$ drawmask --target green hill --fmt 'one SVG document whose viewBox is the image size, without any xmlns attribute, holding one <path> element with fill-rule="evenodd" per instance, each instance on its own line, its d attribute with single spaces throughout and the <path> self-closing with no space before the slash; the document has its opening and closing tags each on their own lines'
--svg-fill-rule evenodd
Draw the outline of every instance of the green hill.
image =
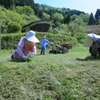
<svg viewBox="0 0 100 100">
<path fill-rule="evenodd" d="M 88 51 L 88 48 L 86 48 L 81 45 L 81 46 L 71 49 L 68 54 L 48 54 L 48 50 L 46 55 L 39 55 L 40 50 L 38 48 L 38 52 L 36 56 L 33 57 L 31 62 L 27 63 L 28 62 L 17 62 L 10 60 L 10 56 L 13 51 L 14 50 L 4 51 L 0 51 L 0 99 L 3 100 L 29 100 L 99 100 L 100 98 L 100 63 L 100 59 L 97 58 L 95 59 L 91 57 Z"/>
</svg>

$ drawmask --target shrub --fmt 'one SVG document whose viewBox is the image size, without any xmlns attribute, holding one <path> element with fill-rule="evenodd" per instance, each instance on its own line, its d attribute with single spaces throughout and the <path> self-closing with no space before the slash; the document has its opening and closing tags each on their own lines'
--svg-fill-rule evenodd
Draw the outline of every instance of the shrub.
<svg viewBox="0 0 100 100">
<path fill-rule="evenodd" d="M 40 41 L 42 39 L 44 35 L 46 35 L 48 40 L 55 44 L 59 44 L 58 45 L 65 43 L 69 43 L 73 46 L 77 45 L 78 43 L 76 38 L 62 35 L 58 34 L 52 34 L 46 32 L 42 33 L 37 33 L 36 36 L 36 38 L 37 36 Z M 1 42 L 2 40 L 1 44 L 1 48 L 4 49 L 15 49 L 17 46 L 18 42 L 23 35 L 24 37 L 26 33 L 21 33 L 17 34 L 8 34 L 2 35 Z M 40 47 L 40 43 L 42 42 L 36 44 L 36 45 L 38 49 Z M 51 49 L 51 46 L 50 47 Z"/>
<path fill-rule="evenodd" d="M 15 33 L 20 31 L 21 29 L 21 25 L 19 23 L 15 22 L 12 22 L 8 24 L 8 28 L 7 32 L 10 33 Z"/>
</svg>

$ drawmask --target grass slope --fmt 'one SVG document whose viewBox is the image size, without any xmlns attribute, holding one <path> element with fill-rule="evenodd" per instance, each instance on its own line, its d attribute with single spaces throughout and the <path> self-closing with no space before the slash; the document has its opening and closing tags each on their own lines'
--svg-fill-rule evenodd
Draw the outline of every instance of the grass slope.
<svg viewBox="0 0 100 100">
<path fill-rule="evenodd" d="M 78 47 L 76 47 L 68 51 L 70 52 L 66 54 L 53 54 L 39 55 L 39 49 L 38 51 L 38 55 L 32 58 L 32 61 L 28 63 L 26 62 L 15 62 L 13 61 L 9 58 L 11 54 L 12 50 L 8 51 L 0 51 L 0 56 L 1 54 L 0 61 L 0 100 L 100 100 L 100 59 L 95 59 L 91 57 L 88 51 L 88 48 L 86 48 L 82 46 Z"/>
</svg>

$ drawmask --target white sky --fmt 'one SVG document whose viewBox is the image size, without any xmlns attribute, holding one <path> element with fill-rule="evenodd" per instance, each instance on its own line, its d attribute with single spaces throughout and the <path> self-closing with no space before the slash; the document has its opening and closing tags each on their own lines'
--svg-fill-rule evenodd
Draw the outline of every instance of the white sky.
<svg viewBox="0 0 100 100">
<path fill-rule="evenodd" d="M 35 3 L 44 4 L 49 5 L 47 6 L 58 7 L 63 8 L 63 7 L 67 8 L 74 9 L 78 10 L 83 11 L 86 13 L 90 13 L 88 14 L 92 13 L 95 14 L 97 9 L 100 9 L 100 0 L 34 0 Z"/>
</svg>

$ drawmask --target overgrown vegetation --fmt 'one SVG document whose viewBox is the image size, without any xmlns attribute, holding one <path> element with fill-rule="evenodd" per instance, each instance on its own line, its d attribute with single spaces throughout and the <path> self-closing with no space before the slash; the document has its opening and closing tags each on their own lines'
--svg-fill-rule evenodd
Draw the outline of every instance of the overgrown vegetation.
<svg viewBox="0 0 100 100">
<path fill-rule="evenodd" d="M 25 0 L 21 1 L 19 0 L 13 1 L 15 0 L 9 0 L 9 2 L 10 4 L 7 3 L 6 0 L 1 0 L 0 3 L 0 13 L 1 11 L 0 18 L 1 32 L 4 33 L 12 32 L 13 31 L 14 34 L 15 30 L 14 30 L 9 31 L 9 29 L 8 25 L 12 23 L 12 27 L 13 25 L 16 26 L 11 22 L 15 22 L 19 24 L 20 24 L 21 28 L 17 28 L 16 32 L 21 31 L 22 26 L 30 23 L 31 22 L 41 20 L 47 20 L 51 23 L 52 22 L 56 27 L 61 26 L 61 24 L 69 25 L 71 23 L 75 24 L 80 25 L 83 27 L 85 26 L 83 25 L 99 25 L 100 23 L 99 24 L 100 9 L 97 9 L 96 13 L 94 16 L 91 12 L 90 16 L 89 14 L 82 11 L 77 10 L 73 10 L 66 8 L 59 8 L 51 7 L 46 5 L 42 5 L 36 4 L 35 5 L 34 0 L 28 0 L 30 1 Z"/>
<path fill-rule="evenodd" d="M 52 41 L 54 43 L 59 45 L 65 43 L 69 43 L 73 46 L 77 45 L 78 43 L 77 39 L 75 37 L 67 36 L 59 34 L 53 34 L 45 32 L 43 33 L 39 32 L 38 31 L 36 35 L 40 41 L 41 42 L 42 37 L 45 35 L 47 36 L 48 40 Z M 12 34 L 2 35 L 2 39 L 1 46 L 2 49 L 15 49 L 17 46 L 18 42 L 21 37 L 26 35 L 26 33 L 22 33 L 24 34 L 20 33 L 18 34 Z M 39 47 L 40 49 L 40 43 L 39 43 L 36 44 L 38 49 Z"/>
<path fill-rule="evenodd" d="M 27 62 L 20 62 L 12 61 L 10 58 L 11 52 L 14 50 L 9 50 L 0 51 L 0 56 L 1 54 L 0 61 L 0 99 L 3 100 L 7 99 L 8 100 L 26 100 L 24 99 L 33 100 L 99 100 L 100 96 L 100 90 L 99 86 L 100 82 L 100 72 L 99 59 L 97 58 L 95 59 L 91 57 L 88 51 L 88 48 L 86 48 L 81 45 L 71 49 L 70 49 L 68 54 L 48 54 L 48 49 L 46 55 L 38 55 L 40 51 L 40 49 L 38 49 L 38 51 L 37 56 L 33 57 L 29 63 Z"/>
</svg>

